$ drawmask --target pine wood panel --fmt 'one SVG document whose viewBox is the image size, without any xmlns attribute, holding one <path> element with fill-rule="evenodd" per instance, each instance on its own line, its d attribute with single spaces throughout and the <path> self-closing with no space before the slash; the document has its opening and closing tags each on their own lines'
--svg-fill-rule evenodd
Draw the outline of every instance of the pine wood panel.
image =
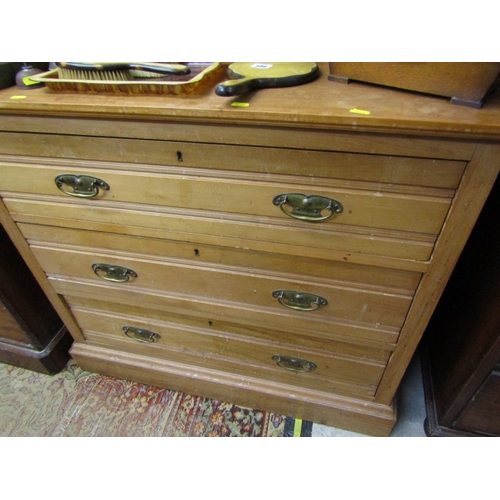
<svg viewBox="0 0 500 500">
<path fill-rule="evenodd" d="M 401 327 L 404 321 L 412 299 L 411 293 L 367 285 L 316 278 L 313 282 L 308 276 L 282 273 L 259 273 L 255 270 L 213 264 L 209 266 L 197 265 L 177 259 L 143 257 L 132 254 L 122 254 L 99 252 L 89 248 L 70 248 L 59 245 L 51 247 L 32 244 L 31 248 L 45 272 L 51 276 L 63 276 L 91 280 L 102 280 L 93 272 L 92 265 L 99 263 L 131 269 L 138 275 L 126 283 L 115 283 L 114 287 L 126 287 L 130 284 L 138 288 L 162 291 L 174 295 L 180 295 L 217 302 L 231 302 L 235 307 L 244 306 L 282 311 L 288 309 L 277 301 L 272 295 L 275 290 L 292 290 L 297 292 L 314 294 L 326 299 L 328 304 L 314 311 L 293 311 L 296 316 L 301 315 L 335 319 L 363 324 L 371 328 L 384 327 Z"/>
<path fill-rule="evenodd" d="M 424 196 L 390 193 L 386 193 L 380 184 L 372 190 L 356 190 L 354 184 L 351 189 L 313 187 L 309 184 L 289 184 L 280 182 L 280 176 L 274 176 L 271 182 L 265 182 L 254 179 L 248 180 L 232 179 L 230 174 L 220 177 L 189 176 L 184 173 L 165 175 L 132 171 L 119 173 L 101 168 L 64 169 L 45 166 L 18 165 L 14 167 L 6 167 L 0 163 L 0 172 L 3 177 L 2 187 L 4 191 L 54 195 L 68 197 L 57 188 L 53 179 L 62 174 L 86 175 L 102 179 L 110 185 L 109 191 L 101 190 L 98 199 L 131 203 L 145 203 L 170 207 L 268 217 L 289 218 L 272 202 L 275 196 L 285 193 L 299 193 L 333 198 L 343 205 L 343 212 L 335 215 L 327 221 L 316 224 L 357 226 L 434 234 L 439 232 L 450 205 L 450 199 L 433 196 Z"/>
<path fill-rule="evenodd" d="M 445 100 L 429 96 L 358 84 L 343 85 L 328 81 L 328 63 L 320 63 L 320 78 L 306 85 L 253 92 L 246 96 L 249 106 L 242 108 L 230 106 L 234 99 L 220 98 L 213 90 L 192 98 L 180 99 L 176 96 L 93 95 L 86 93 L 66 93 L 54 92 L 47 89 L 34 89 L 27 100 L 12 100 L 12 96 L 19 95 L 19 89 L 6 89 L 0 92 L 0 113 L 15 114 L 97 118 L 106 118 L 116 125 L 116 120 L 154 121 L 160 119 L 165 121 L 218 123 L 233 127 L 238 124 L 265 124 L 271 127 L 304 128 L 308 129 L 327 127 L 359 132 L 370 130 L 378 133 L 403 134 L 415 136 L 426 136 L 460 137 L 470 140 L 498 138 L 500 127 L 498 120 L 498 106 L 500 96 L 494 95 L 479 111 L 451 105 Z M 351 109 L 361 109 L 369 111 L 369 115 L 352 114 Z"/>
<path fill-rule="evenodd" d="M 50 276 L 49 280 L 54 289 L 61 295 L 75 296 L 86 299 L 96 299 L 115 302 L 136 307 L 146 306 L 161 311 L 200 318 L 207 323 L 217 324 L 220 320 L 235 323 L 240 325 L 280 332 L 284 332 L 287 339 L 291 335 L 304 336 L 342 342 L 349 342 L 357 345 L 374 347 L 378 349 L 393 350 L 400 332 L 400 328 L 378 325 L 374 328 L 361 322 L 336 320 L 312 314 L 299 314 L 286 308 L 264 308 L 241 304 L 236 307 L 234 302 L 214 301 L 201 297 L 176 295 L 160 290 L 152 291 L 137 287 L 130 283 L 125 287 L 111 286 L 101 280 L 84 280 L 60 276 Z"/>
<path fill-rule="evenodd" d="M 384 364 L 348 356 L 336 355 L 326 356 L 324 352 L 307 349 L 276 342 L 268 342 L 215 330 L 191 328 L 179 324 L 162 322 L 151 319 L 145 320 L 129 315 L 112 315 L 91 310 L 73 307 L 72 310 L 83 330 L 84 334 L 89 341 L 105 343 L 111 346 L 126 342 L 134 352 L 147 355 L 191 363 L 223 370 L 231 366 L 240 373 L 277 382 L 293 383 L 300 386 L 328 390 L 337 390 L 344 384 L 364 386 L 364 393 L 373 396 L 375 388 L 383 372 Z M 307 360 L 316 364 L 317 368 L 308 373 L 292 372 L 278 366 L 272 358 L 275 355 L 288 356 Z M 155 332 L 161 337 L 153 344 L 145 344 L 129 338 L 123 333 L 123 327 L 143 328 Z"/>
<path fill-rule="evenodd" d="M 68 136 L 26 133 L 22 134 L 4 132 L 0 134 L 0 153 L 12 156 L 11 160 L 20 161 L 16 157 L 29 154 L 34 162 L 43 162 L 42 157 L 51 158 L 51 165 L 58 161 L 64 167 L 64 160 L 79 160 L 75 164 L 80 167 L 90 166 L 85 160 L 114 162 L 104 168 L 125 168 L 117 162 L 132 164 L 152 172 L 152 165 L 165 166 L 155 172 L 166 171 L 166 166 L 187 168 L 194 167 L 209 169 L 256 172 L 267 174 L 283 174 L 314 178 L 316 182 L 321 178 L 342 179 L 381 183 L 448 188 L 456 188 L 466 163 L 462 161 L 455 161 L 380 155 L 339 153 L 331 151 L 301 150 L 281 148 L 220 145 L 174 141 L 116 139 L 105 137 Z M 30 157 L 25 156 L 25 161 L 30 161 Z"/>
<path fill-rule="evenodd" d="M 339 341 L 323 337 L 316 337 L 308 330 L 304 330 L 301 335 L 283 329 L 277 330 L 272 329 L 269 325 L 265 327 L 242 323 L 237 317 L 233 322 L 231 318 L 223 317 L 216 319 L 208 314 L 193 315 L 191 311 L 178 312 L 153 308 L 148 304 L 136 304 L 117 302 L 111 302 L 112 297 L 108 297 L 109 300 L 69 295 L 65 295 L 65 301 L 74 309 L 88 310 L 114 316 L 126 315 L 138 318 L 142 321 L 154 320 L 164 323 L 173 323 L 184 326 L 188 329 L 207 329 L 216 331 L 220 335 L 226 334 L 231 337 L 254 338 L 267 342 L 286 344 L 304 350 L 313 350 L 321 353 L 359 358 L 385 365 L 392 351 L 392 346 L 387 344 L 384 348 L 353 343 L 351 339 Z"/>
<path fill-rule="evenodd" d="M 473 125 L 474 135 L 469 134 L 461 141 L 438 138 L 431 132 L 422 133 L 423 137 L 401 135 L 403 131 L 394 129 L 383 133 L 365 133 L 359 128 L 353 133 L 351 123 L 346 127 L 331 123 L 322 127 L 286 126 L 282 124 L 269 125 L 264 122 L 251 125 L 233 122 L 229 124 L 213 121 L 197 121 L 175 120 L 158 117 L 146 120 L 123 118 L 119 121 L 102 117 L 93 117 L 91 121 L 70 115 L 64 115 L 64 121 L 59 117 L 33 115 L 29 116 L 3 114 L 0 123 L 0 130 L 7 131 L 85 136 L 139 139 L 232 145 L 265 146 L 301 150 L 333 151 L 453 160 L 471 160 L 476 142 L 473 137 L 483 133 L 480 120 Z M 3 103 L 0 98 L 0 113 Z M 22 154 L 28 154 L 29 148 Z M 453 137 L 453 132 L 447 135 Z"/>
<path fill-rule="evenodd" d="M 152 346 L 141 344 L 117 337 L 89 331 L 86 335 L 86 345 L 107 349 L 117 349 L 124 353 L 146 356 L 153 360 L 162 360 L 168 363 L 181 363 L 196 369 L 209 369 L 215 373 L 239 375 L 241 381 L 247 378 L 264 381 L 271 384 L 288 383 L 299 389 L 305 389 L 321 391 L 327 394 L 343 395 L 347 397 L 353 397 L 366 401 L 373 401 L 373 395 L 376 389 L 376 385 L 363 384 L 345 380 L 341 377 L 327 380 L 319 376 L 316 369 L 309 376 L 300 378 L 294 373 L 282 373 L 282 369 L 276 370 L 271 366 L 266 368 L 258 364 L 245 364 L 240 361 L 231 358 L 219 359 L 208 354 L 204 356 L 197 356 L 186 350 L 181 352 L 174 349 L 167 349 L 160 345 Z M 358 367 L 363 368 L 362 364 L 358 363 Z"/>
<path fill-rule="evenodd" d="M 299 274 L 312 277 L 324 278 L 361 284 L 365 287 L 383 287 L 396 293 L 407 292 L 413 293 L 417 287 L 422 275 L 417 272 L 366 265 L 353 264 L 343 261 L 339 262 L 325 259 L 315 259 L 305 255 L 284 255 L 241 248 L 234 248 L 208 245 L 197 242 L 190 243 L 156 238 L 136 237 L 120 234 L 59 227 L 20 223 L 18 226 L 26 239 L 32 243 L 42 245 L 47 243 L 71 245 L 77 247 L 91 247 L 96 250 L 100 249 L 121 252 L 125 251 L 153 257 L 166 257 L 188 261 L 195 265 L 223 264 L 251 269 L 261 273 L 266 271 Z"/>
<path fill-rule="evenodd" d="M 415 350 L 428 323 L 435 306 L 441 295 L 452 271 L 469 236 L 483 206 L 500 171 L 500 144 L 482 144 L 477 147 L 475 156 L 468 166 L 463 179 L 453 203 L 452 214 L 447 221 L 439 238 L 435 256 L 428 272 L 424 274 L 422 281 L 418 289 L 407 320 L 401 332 L 401 336 L 396 350 L 389 363 L 389 367 L 384 376 L 378 389 L 377 398 L 382 402 L 391 400 L 410 360 L 412 354 Z"/>
<path fill-rule="evenodd" d="M 15 221 L 69 227 L 77 226 L 83 229 L 110 232 L 140 236 L 171 239 L 297 255 L 307 255 L 318 258 L 339 258 L 345 261 L 371 263 L 375 260 L 367 256 L 380 256 L 380 265 L 421 271 L 426 268 L 426 264 L 420 265 L 417 261 L 427 261 L 432 253 L 436 236 L 388 230 L 339 226 L 332 224 L 321 225 L 292 220 L 288 217 L 278 218 L 241 216 L 233 214 L 193 211 L 179 209 L 123 204 L 95 200 L 65 203 L 54 198 L 31 195 L 16 195 L 11 198 L 9 194 L 0 192 Z M 407 262 L 393 261 L 406 258 Z"/>
<path fill-rule="evenodd" d="M 24 101 L 11 100 L 18 89 L 0 90 L 0 149 L 5 174 L 0 181 L 0 193 L 11 214 L 1 213 L 40 280 L 64 313 L 78 342 L 72 352 L 83 368 L 265 409 L 374 434 L 388 434 L 394 422 L 393 396 L 499 169 L 500 94 L 487 101 L 481 110 L 471 110 L 425 96 L 358 85 L 335 85 L 323 75 L 312 84 L 284 89 L 268 89 L 247 95 L 249 107 L 239 108 L 211 93 L 191 99 L 110 96 L 66 95 L 37 89 Z M 333 376 L 328 390 L 265 379 L 261 357 L 255 356 L 251 374 L 242 373 L 238 363 L 246 340 L 257 348 L 277 343 L 291 346 L 293 352 L 320 352 L 323 359 L 347 360 L 363 358 L 368 365 L 386 365 L 373 397 L 374 379 L 359 384 Z M 202 367 L 179 349 L 150 346 L 140 355 L 133 342 L 100 330 L 97 324 L 83 334 L 68 305 L 101 318 L 107 315 L 138 317 L 141 324 L 176 324 L 176 335 L 186 331 L 220 348 L 231 338 L 235 357 L 226 369 L 219 361 L 220 350 Z M 354 210 L 321 225 L 296 222 L 263 206 L 275 187 L 300 188 L 307 194 L 337 192 L 354 202 Z M 31 182 L 37 169 L 52 173 L 67 167 L 110 174 L 114 183 L 101 200 L 66 200 L 58 193 L 35 189 Z M 340 292 L 331 303 L 333 315 L 300 314 L 264 304 L 244 294 L 277 283 L 313 284 L 316 290 Z M 99 255 L 124 259 L 145 267 L 146 287 L 136 281 L 119 288 L 84 274 L 72 275 L 60 256 L 89 255 L 86 246 L 97 247 Z M 15 223 L 19 224 L 38 255 L 36 259 Z M 279 258 L 290 256 L 288 263 L 279 270 Z M 133 235 L 129 249 L 119 248 Z M 368 111 L 361 116 L 352 112 L 353 108 Z M 77 238 L 72 231 L 78 227 L 83 230 Z M 54 272 L 47 277 L 40 266 Z M 233 297 L 222 298 L 228 288 Z M 18 173 L 30 172 L 23 180 Z"/>
</svg>

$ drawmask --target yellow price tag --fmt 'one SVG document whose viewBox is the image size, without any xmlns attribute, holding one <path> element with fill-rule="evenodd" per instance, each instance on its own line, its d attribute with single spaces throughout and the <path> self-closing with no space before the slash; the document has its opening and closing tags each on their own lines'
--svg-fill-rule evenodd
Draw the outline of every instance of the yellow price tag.
<svg viewBox="0 0 500 500">
<path fill-rule="evenodd" d="M 301 437 L 302 424 L 302 420 L 300 419 L 295 419 L 294 426 L 293 437 Z"/>
<path fill-rule="evenodd" d="M 370 115 L 370 111 L 358 109 L 355 108 L 350 110 L 351 113 L 365 115 Z"/>
<path fill-rule="evenodd" d="M 231 106 L 238 107 L 249 107 L 250 105 L 249 103 L 243 102 L 233 102 L 232 101 Z"/>
<path fill-rule="evenodd" d="M 39 85 L 40 82 L 38 82 L 33 80 L 28 76 L 22 79 L 24 85 L 28 86 L 35 85 Z"/>
</svg>

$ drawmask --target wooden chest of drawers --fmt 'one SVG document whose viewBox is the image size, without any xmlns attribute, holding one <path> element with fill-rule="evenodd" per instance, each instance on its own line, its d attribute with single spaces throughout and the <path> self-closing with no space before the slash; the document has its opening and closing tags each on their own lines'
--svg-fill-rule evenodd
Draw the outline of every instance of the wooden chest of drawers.
<svg viewBox="0 0 500 500">
<path fill-rule="evenodd" d="M 480 110 L 460 108 L 423 96 L 393 94 L 391 90 L 339 85 L 326 81 L 326 74 L 316 82 L 300 87 L 255 93 L 248 108 L 231 108 L 231 101 L 211 94 L 194 98 L 72 95 L 34 89 L 24 101 L 10 99 L 19 92 L 13 88 L 0 93 L 0 175 L 1 215 L 2 221 L 76 340 L 70 353 L 86 369 L 376 435 L 388 435 L 395 421 L 394 395 L 436 303 L 500 168 L 500 108 L 494 98 Z M 349 113 L 361 103 L 372 111 L 369 116 Z"/>
</svg>

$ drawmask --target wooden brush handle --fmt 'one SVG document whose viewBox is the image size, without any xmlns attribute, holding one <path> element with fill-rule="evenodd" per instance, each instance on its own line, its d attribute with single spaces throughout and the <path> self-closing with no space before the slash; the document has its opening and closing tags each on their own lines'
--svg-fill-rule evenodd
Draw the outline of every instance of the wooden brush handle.
<svg viewBox="0 0 500 500">
<path fill-rule="evenodd" d="M 257 79 L 250 77 L 246 77 L 248 78 L 243 78 L 231 80 L 226 81 L 217 85 L 215 93 L 220 96 L 233 96 L 240 95 L 246 92 L 255 88 L 258 83 Z"/>
<path fill-rule="evenodd" d="M 71 69 L 89 71 L 114 71 L 131 69 L 136 70 L 145 71 L 162 74 L 187 74 L 191 71 L 188 66 L 180 64 L 160 63 L 139 63 L 129 62 L 93 63 L 71 62 L 57 62 L 56 65 L 61 68 L 66 69 Z"/>
</svg>

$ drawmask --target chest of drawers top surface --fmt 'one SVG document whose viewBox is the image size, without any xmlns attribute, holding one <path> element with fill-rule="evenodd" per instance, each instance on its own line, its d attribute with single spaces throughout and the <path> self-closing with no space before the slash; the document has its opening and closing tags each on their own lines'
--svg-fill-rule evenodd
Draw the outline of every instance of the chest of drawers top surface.
<svg viewBox="0 0 500 500">
<path fill-rule="evenodd" d="M 234 107 L 231 103 L 240 99 L 218 97 L 212 88 L 204 94 L 183 98 L 175 96 L 111 95 L 80 93 L 58 93 L 44 88 L 25 91 L 15 88 L 0 91 L 0 114 L 16 114 L 122 118 L 143 120 L 204 121 L 223 124 L 268 124 L 272 126 L 329 128 L 350 131 L 369 131 L 401 134 L 498 140 L 500 136 L 500 94 L 492 95 L 479 110 L 450 104 L 447 99 L 356 83 L 347 85 L 327 81 L 327 65 L 320 65 L 321 73 L 317 80 L 309 84 L 282 89 L 262 89 L 240 97 L 250 105 L 246 107 Z M 357 114 L 357 109 L 370 114 Z"/>
</svg>

